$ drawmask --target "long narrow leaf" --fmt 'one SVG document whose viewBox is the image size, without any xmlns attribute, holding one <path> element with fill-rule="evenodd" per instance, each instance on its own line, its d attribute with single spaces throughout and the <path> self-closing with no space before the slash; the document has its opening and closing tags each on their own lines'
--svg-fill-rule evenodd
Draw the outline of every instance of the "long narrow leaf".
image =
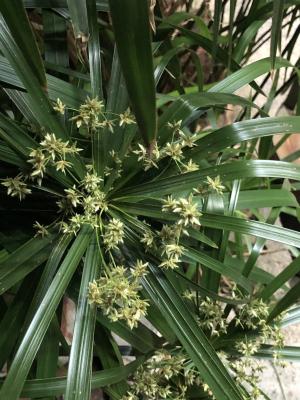
<svg viewBox="0 0 300 400">
<path fill-rule="evenodd" d="M 92 365 L 94 330 L 96 318 L 96 306 L 88 303 L 88 284 L 98 277 L 99 265 L 99 252 L 95 239 L 89 246 L 86 255 L 82 277 L 80 290 L 77 307 L 73 338 L 69 363 L 67 384 L 64 398 L 67 400 L 78 400 L 84 398 L 88 399 L 90 397 L 91 387 Z"/>
<path fill-rule="evenodd" d="M 54 396 L 58 396 L 63 394 L 65 390 L 67 379 L 66 377 L 56 377 L 54 378 L 29 380 L 25 382 L 22 392 L 22 397 L 38 398 L 49 395 Z M 127 378 L 129 374 L 133 373 L 142 363 L 145 359 L 143 356 L 123 367 L 112 368 L 102 371 L 97 372 L 92 375 L 91 386 L 93 389 L 108 386 L 114 383 L 120 382 L 122 380 Z"/>
<path fill-rule="evenodd" d="M 150 266 L 151 272 L 143 279 L 142 283 L 147 292 L 150 297 L 157 305 L 189 355 L 197 367 L 201 376 L 209 386 L 217 400 L 241 400 L 242 396 L 240 392 L 206 337 L 187 308 L 185 304 L 179 296 L 174 288 L 162 273 L 154 266 Z"/>
<path fill-rule="evenodd" d="M 41 87 L 46 91 L 46 80 L 45 71 L 40 52 L 39 51 L 38 46 L 29 22 L 22 0 L 17 0 L 13 1 L 7 0 L 2 0 L 0 3 L 0 10 L 13 36 L 24 56 L 27 62 L 37 78 Z M 15 12 L 17 8 L 18 12 Z"/>
<path fill-rule="evenodd" d="M 52 319 L 56 309 L 70 280 L 82 257 L 90 240 L 91 232 L 89 228 L 82 228 L 64 260 L 36 313 L 35 317 L 30 325 L 18 350 L 0 392 L 0 397 L 7 398 L 11 400 L 17 400 L 22 390 L 26 378 L 35 356 Z"/>
<path fill-rule="evenodd" d="M 148 4 L 148 0 L 113 0 L 109 1 L 115 36 L 118 52 L 130 99 L 140 131 L 147 146 L 151 149 L 154 143 L 156 136 L 156 120 L 155 89 L 151 43 Z"/>
</svg>

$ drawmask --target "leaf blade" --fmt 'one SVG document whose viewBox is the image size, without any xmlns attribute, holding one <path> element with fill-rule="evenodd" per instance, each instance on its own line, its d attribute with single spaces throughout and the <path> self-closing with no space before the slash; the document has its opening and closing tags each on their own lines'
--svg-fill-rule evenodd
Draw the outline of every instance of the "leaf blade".
<svg viewBox="0 0 300 400">
<path fill-rule="evenodd" d="M 82 228 L 62 264 L 51 284 L 43 300 L 38 309 L 34 318 L 27 331 L 17 352 L 0 392 L 0 396 L 14 400 L 18 399 L 25 381 L 26 377 L 43 338 L 55 312 L 57 306 L 87 246 L 89 242 L 91 233 L 90 229 Z"/>
<path fill-rule="evenodd" d="M 110 9 L 118 52 L 119 57 L 128 92 L 140 131 L 146 145 L 149 149 L 153 146 L 156 136 L 156 118 L 155 89 L 151 43 L 148 4 L 147 0 L 109 0 Z"/>
</svg>

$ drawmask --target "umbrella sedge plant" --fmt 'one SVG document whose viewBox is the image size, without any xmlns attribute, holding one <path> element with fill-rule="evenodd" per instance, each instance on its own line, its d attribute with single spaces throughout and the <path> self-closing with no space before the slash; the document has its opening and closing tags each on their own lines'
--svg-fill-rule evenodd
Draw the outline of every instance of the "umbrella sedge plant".
<svg viewBox="0 0 300 400">
<path fill-rule="evenodd" d="M 230 2 L 230 28 L 224 25 L 222 14 L 226 2 L 216 1 L 213 24 L 208 21 L 205 7 L 200 8 L 197 16 L 174 9 L 171 15 L 166 14 L 163 3 L 143 0 L 77 1 L 46 2 L 2 0 L 0 6 L 0 73 L 1 89 L 0 138 L 1 220 L 0 243 L 0 361 L 2 372 L 0 399 L 89 399 L 93 390 L 102 389 L 106 399 L 202 399 L 235 400 L 267 398 L 259 386 L 262 369 L 259 358 L 269 358 L 280 364 L 287 360 L 299 360 L 299 347 L 285 347 L 281 327 L 300 321 L 297 304 L 299 283 L 290 289 L 288 282 L 299 270 L 300 233 L 274 224 L 282 211 L 298 216 L 298 203 L 292 192 L 299 188 L 300 168 L 291 162 L 274 160 L 273 134 L 282 134 L 282 144 L 289 135 L 300 132 L 300 116 L 269 117 L 269 107 L 276 95 L 289 87 L 297 72 L 289 59 L 296 41 L 290 40 L 286 57 L 275 57 L 281 40 L 272 28 L 270 57 L 243 66 L 255 44 L 256 14 L 263 20 L 290 21 L 291 31 L 298 11 L 298 2 L 283 2 L 277 9 L 274 2 L 249 2 L 235 13 L 236 2 Z M 291 250 L 295 259 L 277 276 L 263 270 L 256 262 L 268 238 L 281 243 Z M 222 66 L 222 79 L 206 83 L 198 48 L 204 49 L 216 67 Z M 68 298 L 77 304 L 71 342 L 63 322 Z M 274 82 L 269 95 L 254 80 L 270 72 Z M 240 110 L 232 123 L 220 124 L 229 103 Z M 288 66 L 291 75 L 285 75 L 287 84 L 279 89 L 275 75 Z M 195 72 L 192 78 L 184 68 L 184 56 L 190 57 Z M 252 96 L 246 98 L 236 95 L 236 90 L 251 85 Z M 254 102 L 258 94 L 266 95 L 266 104 L 261 108 Z M 244 11 L 243 28 L 237 22 Z M 124 352 L 131 358 L 129 363 L 124 362 Z M 120 347 L 120 338 L 127 343 Z M 274 296 L 279 288 L 283 294 Z"/>
</svg>

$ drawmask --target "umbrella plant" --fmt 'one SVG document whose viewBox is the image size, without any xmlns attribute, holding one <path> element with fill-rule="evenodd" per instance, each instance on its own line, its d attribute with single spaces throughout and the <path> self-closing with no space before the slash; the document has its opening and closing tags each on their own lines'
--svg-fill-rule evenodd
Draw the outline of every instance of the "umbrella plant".
<svg viewBox="0 0 300 400">
<path fill-rule="evenodd" d="M 213 22 L 208 17 L 205 3 L 194 15 L 187 4 L 186 11 L 175 10 L 167 16 L 164 2 L 137 0 L 16 1 L 2 0 L 0 6 L 0 73 L 1 89 L 0 138 L 1 220 L 0 243 L 0 364 L 3 371 L 0 398 L 14 400 L 21 397 L 51 399 L 90 399 L 92 389 L 102 388 L 108 399 L 208 399 L 229 400 L 267 398 L 258 386 L 261 369 L 258 358 L 299 360 L 299 348 L 285 347 L 281 327 L 299 321 L 299 308 L 286 311 L 298 301 L 299 283 L 291 289 L 287 283 L 300 269 L 299 255 L 300 233 L 274 224 L 282 211 L 298 216 L 298 204 L 292 192 L 299 187 L 300 167 L 290 162 L 276 160 L 272 135 L 281 134 L 283 142 L 289 135 L 300 131 L 300 116 L 269 117 L 270 105 L 276 94 L 288 89 L 297 76 L 297 68 L 286 74 L 284 86 L 278 87 L 277 73 L 292 66 L 290 59 L 295 42 L 293 32 L 299 9 L 298 2 L 246 2 L 238 8 L 236 2 L 230 2 L 230 21 L 227 27 L 222 16 L 227 2 L 215 1 Z M 295 258 L 277 277 L 261 269 L 257 260 L 268 238 L 288 246 Z M 244 65 L 259 39 L 257 29 L 272 17 L 270 57 Z M 76 303 L 73 337 L 70 344 L 61 325 L 66 298 Z M 291 38 L 281 57 L 275 57 L 281 36 L 275 26 L 282 22 L 288 25 Z M 200 47 L 211 58 L 213 74 L 206 78 L 198 51 Z M 254 80 L 272 71 L 272 88 L 268 94 Z M 228 104 L 235 106 L 238 111 L 232 123 L 221 123 Z M 233 93 L 248 84 L 252 94 L 246 98 Z M 258 94 L 266 95 L 265 105 L 259 108 L 255 101 Z M 193 74 L 185 69 L 186 56 Z M 124 363 L 124 353 L 131 358 L 129 363 Z M 281 298 L 274 295 L 281 288 Z M 120 346 L 120 337 L 127 345 Z"/>
</svg>

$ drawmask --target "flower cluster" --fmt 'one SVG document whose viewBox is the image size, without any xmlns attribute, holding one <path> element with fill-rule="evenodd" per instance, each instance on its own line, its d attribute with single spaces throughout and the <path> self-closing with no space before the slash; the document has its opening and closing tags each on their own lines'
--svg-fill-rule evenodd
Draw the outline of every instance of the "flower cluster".
<svg viewBox="0 0 300 400">
<path fill-rule="evenodd" d="M 223 310 L 222 305 L 218 302 L 213 300 L 207 297 L 200 302 L 199 308 L 199 312 L 198 323 L 201 328 L 209 331 L 213 335 L 219 336 L 222 333 L 226 333 L 227 329 L 227 323 L 226 319 L 223 314 Z"/>
<path fill-rule="evenodd" d="M 112 134 L 114 131 L 114 126 L 117 118 L 108 118 L 108 114 L 104 112 L 104 103 L 96 98 L 91 99 L 88 97 L 85 102 L 85 103 L 81 105 L 78 111 L 78 114 L 71 118 L 71 120 L 75 120 L 77 128 L 84 127 L 90 132 L 94 132 L 99 128 L 107 128 Z M 118 116 L 118 120 L 119 126 L 127 125 L 135 123 L 134 116 L 127 110 L 119 115 Z"/>
<path fill-rule="evenodd" d="M 151 358 L 147 360 L 144 364 L 137 369 L 133 376 L 130 389 L 125 396 L 122 397 L 122 400 L 138 400 L 142 398 L 153 400 L 169 399 L 178 400 L 186 400 L 188 388 L 194 386 L 199 386 L 210 395 L 211 393 L 207 385 L 204 386 L 198 372 L 194 366 L 189 363 L 189 357 L 185 354 L 181 348 L 175 348 L 172 352 L 165 349 L 157 350 Z"/>
<path fill-rule="evenodd" d="M 44 140 L 40 142 L 40 146 L 35 149 L 31 149 L 30 155 L 30 159 L 27 161 L 32 165 L 33 171 L 31 172 L 31 176 L 33 179 L 37 179 L 38 184 L 40 185 L 48 164 L 55 167 L 56 170 L 65 173 L 67 169 L 72 167 L 72 163 L 66 160 L 67 156 L 78 154 L 82 149 L 76 148 L 76 143 L 71 145 L 68 140 L 65 142 L 61 139 L 56 137 L 54 133 L 49 133 L 45 135 Z"/>
<path fill-rule="evenodd" d="M 192 148 L 192 147 L 196 146 L 195 142 L 197 139 L 197 135 L 187 134 L 180 129 L 182 121 L 178 121 L 171 124 L 169 122 L 168 126 L 172 129 L 172 140 L 166 143 L 165 146 L 160 149 L 156 143 L 150 154 L 142 144 L 138 144 L 138 149 L 132 151 L 138 155 L 138 161 L 142 161 L 145 171 L 153 167 L 158 168 L 158 162 L 165 157 L 168 157 L 174 161 L 178 167 L 180 171 L 182 166 L 184 172 L 190 172 L 198 170 L 199 166 L 191 159 L 189 160 L 187 164 L 183 163 L 184 156 L 183 153 L 183 148 L 188 147 Z"/>
<path fill-rule="evenodd" d="M 234 319 L 236 325 L 242 327 L 244 331 L 243 338 L 236 343 L 235 347 L 237 354 L 234 356 L 226 354 L 222 352 L 222 359 L 229 370 L 231 370 L 237 383 L 243 387 L 247 387 L 252 399 L 259 399 L 262 393 L 259 387 L 260 378 L 263 367 L 253 356 L 258 352 L 262 344 L 271 342 L 275 348 L 280 349 L 284 346 L 283 337 L 280 328 L 279 319 L 275 321 L 272 325 L 268 324 L 267 320 L 269 313 L 269 306 L 260 299 L 253 299 L 250 302 L 237 307 Z M 252 336 L 247 333 L 248 330 L 254 330 L 258 331 L 258 335 Z M 274 355 L 275 361 L 279 356 L 275 351 Z M 225 332 L 228 321 L 225 321 Z"/>
<path fill-rule="evenodd" d="M 254 299 L 247 303 L 241 307 L 238 315 L 235 320 L 237 326 L 239 325 L 245 329 L 257 329 L 261 328 L 266 325 L 266 323 L 269 313 L 269 308 L 267 304 L 263 300 L 259 299 Z"/>
<path fill-rule="evenodd" d="M 41 224 L 37 221 L 33 224 L 33 226 L 36 230 L 36 232 L 35 237 L 40 236 L 43 238 L 49 235 L 49 232 L 45 226 Z"/>
<path fill-rule="evenodd" d="M 31 193 L 31 189 L 29 188 L 28 187 L 24 180 L 24 177 L 20 174 L 13 178 L 7 178 L 5 179 L 0 183 L 7 188 L 7 195 L 8 195 L 12 197 L 18 197 L 20 201 L 24 199 L 26 195 Z"/>
<path fill-rule="evenodd" d="M 198 210 L 198 204 L 193 202 L 193 196 L 191 193 L 188 198 L 184 198 L 174 199 L 171 195 L 165 200 L 163 200 L 163 204 L 162 211 L 165 212 L 172 212 L 179 215 L 179 218 L 177 222 L 180 226 L 186 227 L 192 225 L 196 225 L 200 226 L 199 218 L 201 214 Z"/>
<path fill-rule="evenodd" d="M 109 221 L 105 228 L 105 232 L 103 236 L 103 241 L 106 248 L 108 250 L 116 249 L 120 243 L 123 243 L 124 233 L 124 227 L 123 222 L 118 219 L 114 218 Z"/>
<path fill-rule="evenodd" d="M 57 99 L 54 106 L 53 107 L 54 110 L 63 115 L 64 115 L 66 106 L 63 103 L 58 97 Z"/>
<path fill-rule="evenodd" d="M 66 215 L 71 215 L 68 220 L 61 223 L 62 228 L 64 233 L 71 233 L 76 234 L 80 228 L 82 224 L 90 224 L 93 228 L 98 227 L 98 215 L 107 210 L 108 206 L 104 192 L 101 189 L 101 183 L 103 180 L 94 172 L 90 169 L 86 174 L 82 181 L 79 184 L 65 190 L 65 196 L 57 202 L 60 210 L 62 212 Z M 76 212 L 81 210 L 81 213 Z"/>
<path fill-rule="evenodd" d="M 146 171 L 152 167 L 158 168 L 158 164 L 157 164 L 161 157 L 161 153 L 156 143 L 151 153 L 149 153 L 145 147 L 141 144 L 138 144 L 138 149 L 134 150 L 132 152 L 138 156 L 138 161 L 142 161 L 143 162 L 144 170 Z"/>
<path fill-rule="evenodd" d="M 161 230 L 158 234 L 161 242 L 161 255 L 163 256 L 163 260 L 160 264 L 161 267 L 168 269 L 174 269 L 178 268 L 181 261 L 181 257 L 185 248 L 179 244 L 181 234 L 182 230 L 181 225 L 175 224 L 173 225 L 163 225 Z"/>
<path fill-rule="evenodd" d="M 223 186 L 221 181 L 220 176 L 216 176 L 216 177 L 217 178 L 213 179 L 208 176 L 207 177 L 207 185 L 209 190 L 216 193 L 221 195 L 223 192 L 225 188 L 225 186 Z"/>
<path fill-rule="evenodd" d="M 146 315 L 148 304 L 148 302 L 139 296 L 139 291 L 140 287 L 139 282 L 142 277 L 147 273 L 147 263 L 144 263 L 138 259 L 129 272 L 124 266 L 118 266 L 113 268 L 96 281 L 90 282 L 88 296 L 90 304 L 96 304 L 109 319 L 114 322 L 120 320 L 125 320 L 129 327 L 132 329 L 137 326 L 139 320 Z"/>
<path fill-rule="evenodd" d="M 194 192 L 203 195 L 211 193 L 215 193 L 219 195 L 222 195 L 224 190 L 226 189 L 224 185 L 222 184 L 220 176 L 216 176 L 215 179 L 211 178 L 212 177 L 207 176 L 203 186 L 202 185 L 196 188 L 194 188 Z"/>
<path fill-rule="evenodd" d="M 79 110 L 77 115 L 71 118 L 71 120 L 74 120 L 78 129 L 82 126 L 94 130 L 99 127 L 103 126 L 103 122 L 104 118 L 103 109 L 104 107 L 103 102 L 98 100 L 98 98 L 90 99 L 88 96 L 85 103 L 80 106 Z"/>
</svg>

